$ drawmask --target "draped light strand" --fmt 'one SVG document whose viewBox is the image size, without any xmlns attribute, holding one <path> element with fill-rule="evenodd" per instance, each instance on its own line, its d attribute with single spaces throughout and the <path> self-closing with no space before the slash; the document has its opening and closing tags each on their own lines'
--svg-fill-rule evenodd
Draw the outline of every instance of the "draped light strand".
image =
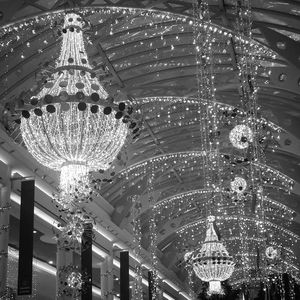
<svg viewBox="0 0 300 300">
<path fill-rule="evenodd" d="M 158 238 L 157 225 L 156 223 L 159 212 L 157 208 L 155 208 L 155 200 L 153 196 L 154 187 L 155 173 L 152 167 L 151 170 L 148 174 L 147 183 L 147 187 L 148 201 L 150 209 L 149 223 L 149 227 L 150 243 L 149 250 L 151 257 L 151 268 L 153 284 L 152 291 L 153 299 L 157 299 L 159 295 L 158 288 L 158 268 L 157 245 Z"/>
<path fill-rule="evenodd" d="M 133 236 L 134 240 L 133 241 L 135 246 L 133 252 L 136 257 L 140 257 L 142 249 L 141 241 L 142 239 L 141 222 L 140 218 L 141 206 L 141 202 L 138 195 L 134 195 L 132 198 L 132 210 Z M 142 267 L 141 263 L 137 262 L 135 268 L 135 272 L 137 275 L 136 277 L 135 275 L 132 296 L 133 300 L 143 300 L 143 293 L 142 278 L 143 276 L 142 271 Z"/>
<path fill-rule="evenodd" d="M 222 174 L 219 174 L 220 167 L 219 144 L 219 124 L 217 116 L 217 111 L 218 111 L 215 93 L 214 62 L 212 47 L 212 45 L 214 38 L 210 31 L 206 30 L 206 26 L 210 26 L 211 22 L 208 1 L 193 1 L 193 10 L 195 21 L 193 29 L 194 35 L 194 42 L 196 50 L 197 79 L 198 87 L 198 98 L 204 100 L 204 110 L 199 100 L 200 125 L 201 143 L 202 150 L 209 154 L 203 157 L 203 169 L 206 187 L 216 190 L 220 189 L 222 182 Z M 209 199 L 207 204 L 208 214 L 211 214 L 215 201 L 218 206 L 222 201 L 222 193 L 218 193 Z"/>
</svg>

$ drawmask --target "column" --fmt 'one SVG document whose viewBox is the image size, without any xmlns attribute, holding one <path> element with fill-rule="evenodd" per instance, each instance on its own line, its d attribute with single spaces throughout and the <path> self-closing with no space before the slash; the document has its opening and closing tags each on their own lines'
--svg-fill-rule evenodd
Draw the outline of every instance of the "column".
<svg viewBox="0 0 300 300">
<path fill-rule="evenodd" d="M 69 249 L 67 249 L 64 245 L 69 244 L 68 240 L 65 244 L 65 239 L 61 237 L 59 237 L 57 244 L 57 254 L 56 265 L 57 269 L 56 278 L 56 299 L 59 300 L 71 300 L 73 296 L 63 292 L 66 291 L 65 281 L 66 283 L 66 274 L 67 276 L 66 270 L 69 266 L 73 265 L 73 251 Z"/>
<path fill-rule="evenodd" d="M 93 224 L 91 223 L 85 223 L 81 241 L 81 272 L 83 280 L 82 285 L 82 287 L 81 300 L 92 300 L 92 253 L 93 231 Z"/>
<path fill-rule="evenodd" d="M 0 189 L 0 297 L 5 295 L 7 290 L 7 275 L 8 253 L 9 231 L 9 224 L 10 210 L 11 202 L 10 204 L 11 182 L 11 171 L 9 166 L 6 167 L 5 173 L 2 180 L 2 185 Z"/>
<path fill-rule="evenodd" d="M 107 300 L 108 291 L 107 282 L 107 260 L 105 259 L 101 264 L 101 299 L 103 300 Z"/>
<path fill-rule="evenodd" d="M 111 244 L 111 248 L 109 250 L 109 254 L 106 258 L 107 264 L 107 284 L 108 296 L 107 300 L 113 300 L 114 285 L 113 270 L 113 247 Z"/>
<path fill-rule="evenodd" d="M 104 260 L 101 264 L 101 291 L 102 299 L 105 300 L 113 300 L 114 285 L 113 272 L 113 251 L 112 246 L 109 250 L 109 254 Z"/>
<path fill-rule="evenodd" d="M 127 251 L 121 251 L 120 254 L 120 300 L 129 300 L 129 252 Z"/>
</svg>

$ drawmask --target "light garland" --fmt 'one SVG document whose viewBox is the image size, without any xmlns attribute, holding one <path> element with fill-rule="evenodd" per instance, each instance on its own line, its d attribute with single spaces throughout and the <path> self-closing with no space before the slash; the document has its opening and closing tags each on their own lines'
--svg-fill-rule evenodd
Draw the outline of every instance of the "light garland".
<svg viewBox="0 0 300 300">
<path fill-rule="evenodd" d="M 216 219 L 219 220 L 225 220 L 223 221 L 233 220 L 238 221 L 239 219 L 244 221 L 248 221 L 257 225 L 258 226 L 263 222 L 252 217 L 242 216 L 217 216 Z M 266 225 L 288 235 L 297 241 L 300 240 L 300 236 L 299 236 L 291 231 L 275 224 L 269 221 L 266 221 L 265 224 Z M 191 223 L 184 225 L 175 231 L 178 232 L 176 233 L 183 234 L 186 229 L 190 229 L 197 226 L 202 226 L 205 221 L 204 219 L 200 219 L 202 220 L 197 220 Z"/>
<path fill-rule="evenodd" d="M 85 7 L 81 9 L 82 15 L 99 14 L 99 23 L 103 22 L 102 18 L 105 16 L 109 16 L 117 14 L 130 15 L 134 15 L 144 17 L 150 17 L 151 19 L 170 20 L 174 20 L 181 24 L 185 23 L 189 25 L 193 25 L 195 21 L 193 18 L 169 12 L 156 10 L 136 8 L 108 7 L 107 8 L 94 6 L 92 7 Z M 52 24 L 56 21 L 61 19 L 65 14 L 65 10 L 58 10 L 53 12 L 49 12 L 36 16 L 23 19 L 1 27 L 1 34 L 6 38 L 0 43 L 0 47 L 9 47 L 16 39 L 18 40 L 23 31 L 30 29 L 38 24 L 46 26 L 50 23 Z M 253 52 L 257 54 L 262 59 L 264 54 L 267 57 L 276 57 L 277 53 L 271 50 L 252 39 L 237 36 L 234 32 L 215 24 L 209 23 L 211 24 L 205 24 L 205 30 L 207 30 L 226 39 L 233 38 L 242 42 L 250 46 Z M 111 35 L 113 35 L 113 31 L 111 31 Z"/>
<path fill-rule="evenodd" d="M 202 163 L 203 156 L 208 152 L 200 151 L 183 151 L 181 152 L 164 154 L 155 156 L 151 158 L 135 163 L 128 167 L 124 169 L 118 174 L 118 178 L 122 180 L 127 180 L 130 176 L 131 180 L 138 177 L 143 178 L 145 170 L 145 166 L 147 171 L 152 165 L 155 171 L 159 170 L 162 171 L 172 166 L 184 166 L 191 162 L 198 160 L 198 162 Z M 251 162 L 254 166 L 256 168 L 261 170 L 263 175 L 267 180 L 264 184 L 272 184 L 273 187 L 277 187 L 287 191 L 291 191 L 293 187 L 294 181 L 293 179 L 277 170 L 267 165 L 260 163 L 255 162 Z M 225 158 L 222 163 L 224 167 L 227 165 L 227 161 Z M 220 154 L 220 155 L 224 157 L 228 154 Z M 236 157 L 237 160 L 241 158 Z"/>
<path fill-rule="evenodd" d="M 141 222 L 140 217 L 141 206 L 141 202 L 138 196 L 134 195 L 132 198 L 132 211 L 133 235 L 135 247 L 133 251 L 136 257 L 140 257 L 142 252 L 142 247 L 141 243 L 142 239 Z M 135 268 L 135 272 L 137 275 L 134 279 L 134 283 L 132 293 L 132 299 L 135 300 L 143 300 L 143 292 L 142 281 L 143 273 L 142 266 L 140 262 L 137 262 Z"/>
</svg>

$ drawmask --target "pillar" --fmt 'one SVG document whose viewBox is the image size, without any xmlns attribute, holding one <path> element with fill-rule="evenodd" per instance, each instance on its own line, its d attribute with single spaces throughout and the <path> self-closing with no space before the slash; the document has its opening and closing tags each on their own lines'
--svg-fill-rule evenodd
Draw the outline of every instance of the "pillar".
<svg viewBox="0 0 300 300">
<path fill-rule="evenodd" d="M 106 257 L 107 265 L 107 284 L 108 296 L 107 300 L 113 300 L 114 285 L 113 270 L 113 247 L 111 246 L 109 253 L 110 254 Z"/>
<path fill-rule="evenodd" d="M 11 188 L 11 171 L 9 166 L 6 166 L 6 170 L 1 183 L 0 194 L 0 297 L 6 295 L 7 287 L 7 275 L 8 253 L 9 231 L 9 226 L 10 208 L 11 204 L 10 200 Z"/>
<path fill-rule="evenodd" d="M 101 299 L 103 300 L 107 300 L 108 291 L 107 282 L 107 260 L 105 259 L 101 264 Z"/>
<path fill-rule="evenodd" d="M 105 300 L 113 300 L 114 287 L 113 270 L 113 251 L 112 246 L 110 250 L 109 248 L 109 254 L 102 263 L 101 266 L 101 291 L 102 299 Z"/>
<path fill-rule="evenodd" d="M 93 224 L 91 223 L 85 223 L 84 225 L 84 229 L 81 240 L 81 269 L 82 279 L 83 277 L 82 287 L 81 300 L 92 300 L 92 253 L 93 231 Z"/>
<path fill-rule="evenodd" d="M 63 237 L 59 237 L 58 239 L 57 246 L 56 265 L 57 269 L 56 274 L 56 299 L 59 300 L 69 300 L 73 299 L 71 295 L 67 295 L 62 293 L 65 289 L 65 279 L 64 272 L 65 268 L 69 266 L 69 265 L 73 265 L 73 251 L 64 247 L 65 243 L 65 241 Z"/>
<path fill-rule="evenodd" d="M 129 252 L 127 251 L 123 251 L 121 252 L 120 253 L 120 300 L 129 300 L 129 256 Z"/>
</svg>

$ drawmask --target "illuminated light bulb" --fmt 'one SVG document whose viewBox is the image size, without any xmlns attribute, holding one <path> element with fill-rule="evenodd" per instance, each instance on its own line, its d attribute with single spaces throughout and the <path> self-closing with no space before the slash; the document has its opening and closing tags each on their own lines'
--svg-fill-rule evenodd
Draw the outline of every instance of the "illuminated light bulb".
<svg viewBox="0 0 300 300">
<path fill-rule="evenodd" d="M 250 127 L 247 126 L 242 124 L 241 125 L 237 125 L 230 131 L 229 136 L 230 141 L 235 148 L 241 149 L 245 149 L 249 147 L 249 143 L 253 142 L 253 133 Z"/>
</svg>

